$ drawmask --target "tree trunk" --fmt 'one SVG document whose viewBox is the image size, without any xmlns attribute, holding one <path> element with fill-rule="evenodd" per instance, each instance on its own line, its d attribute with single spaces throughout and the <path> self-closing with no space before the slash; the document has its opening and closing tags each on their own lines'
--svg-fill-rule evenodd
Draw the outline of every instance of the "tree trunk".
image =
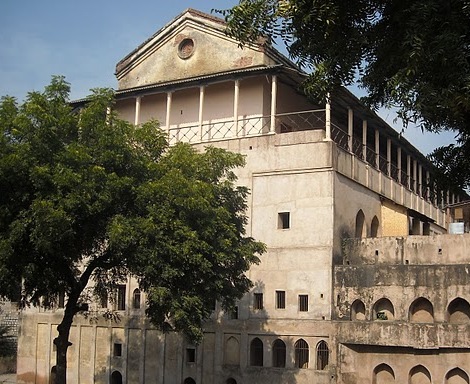
<svg viewBox="0 0 470 384">
<path fill-rule="evenodd" d="M 54 339 L 54 343 L 56 346 L 56 370 L 54 384 L 66 384 L 67 354 L 68 347 L 73 344 L 69 341 L 70 331 L 74 316 L 79 311 L 77 306 L 79 295 L 75 294 L 71 294 L 68 299 L 63 318 L 57 328 L 58 332 L 58 336 Z"/>
</svg>

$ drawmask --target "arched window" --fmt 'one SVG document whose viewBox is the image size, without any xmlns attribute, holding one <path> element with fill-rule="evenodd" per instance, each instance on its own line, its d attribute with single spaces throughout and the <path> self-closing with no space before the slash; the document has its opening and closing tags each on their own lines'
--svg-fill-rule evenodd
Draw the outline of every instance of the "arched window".
<svg viewBox="0 0 470 384">
<path fill-rule="evenodd" d="M 329 351 L 328 346 L 326 342 L 322 340 L 317 344 L 316 351 L 316 369 L 319 370 L 323 370 L 327 369 L 329 362 Z"/>
<path fill-rule="evenodd" d="M 392 368 L 386 364 L 380 364 L 374 369 L 373 374 L 373 384 L 390 384 L 395 383 L 395 377 L 394 372 Z"/>
<path fill-rule="evenodd" d="M 470 307 L 469 303 L 465 300 L 461 298 L 456 298 L 449 304 L 447 312 L 448 312 L 448 319 L 449 323 L 468 323 L 470 320 Z"/>
<path fill-rule="evenodd" d="M 374 216 L 371 223 L 371 237 L 376 237 L 378 236 L 379 228 L 379 221 L 377 217 L 378 216 Z"/>
<path fill-rule="evenodd" d="M 373 309 L 373 320 L 393 320 L 394 318 L 394 308 L 391 302 L 387 298 L 384 298 L 380 299 L 374 304 Z"/>
<path fill-rule="evenodd" d="M 113 371 L 111 375 L 111 384 L 122 384 L 122 376 L 120 372 L 118 371 Z"/>
<path fill-rule="evenodd" d="M 362 238 L 366 237 L 365 224 L 365 218 L 364 214 L 362 210 L 359 210 L 359 211 L 356 216 L 355 234 L 355 238 Z"/>
<path fill-rule="evenodd" d="M 140 309 L 141 307 L 141 293 L 140 289 L 136 288 L 133 292 L 133 308 L 136 309 Z"/>
<path fill-rule="evenodd" d="M 233 378 L 229 378 L 228 380 L 227 378 L 226 384 L 237 384 L 237 381 Z"/>
<path fill-rule="evenodd" d="M 433 307 L 430 301 L 426 298 L 420 297 L 413 302 L 410 306 L 409 313 L 410 321 L 417 323 L 430 323 L 434 322 L 434 316 Z"/>
<path fill-rule="evenodd" d="M 295 350 L 295 367 L 298 368 L 308 368 L 309 358 L 309 348 L 308 344 L 305 340 L 301 339 L 300 339 L 294 344 Z"/>
<path fill-rule="evenodd" d="M 272 347 L 273 353 L 272 358 L 273 356 L 273 361 L 272 363 L 273 367 L 278 367 L 282 368 L 285 367 L 286 359 L 286 346 L 285 344 L 282 340 L 279 339 L 275 340 Z"/>
<path fill-rule="evenodd" d="M 186 384 L 196 384 L 196 382 L 193 378 L 189 377 L 187 377 L 184 381 L 183 383 Z"/>
<path fill-rule="evenodd" d="M 253 366 L 263 366 L 263 342 L 258 338 L 254 338 L 256 339 L 253 339 L 250 345 L 250 365 Z"/>
<path fill-rule="evenodd" d="M 366 319 L 365 312 L 365 306 L 363 302 L 361 300 L 357 299 L 358 300 L 355 300 L 351 306 L 351 320 L 354 321 L 362 321 Z"/>
<path fill-rule="evenodd" d="M 239 341 L 234 337 L 232 336 L 227 339 L 225 347 L 225 364 L 232 365 L 239 365 L 240 358 L 240 354 Z"/>
<path fill-rule="evenodd" d="M 469 384 L 469 377 L 467 373 L 461 369 L 457 367 L 448 372 L 445 377 L 445 384 Z"/>
<path fill-rule="evenodd" d="M 431 384 L 431 376 L 429 372 L 424 366 L 420 365 L 414 367 L 410 370 L 409 377 L 409 384 Z"/>
</svg>

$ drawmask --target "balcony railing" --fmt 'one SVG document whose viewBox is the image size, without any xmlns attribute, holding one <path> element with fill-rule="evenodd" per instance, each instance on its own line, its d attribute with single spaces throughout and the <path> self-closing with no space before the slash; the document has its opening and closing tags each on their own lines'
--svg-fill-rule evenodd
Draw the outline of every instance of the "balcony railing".
<svg viewBox="0 0 470 384">
<path fill-rule="evenodd" d="M 258 136 L 277 133 L 278 134 L 311 130 L 325 130 L 326 122 L 326 116 L 325 109 L 319 109 L 279 114 L 275 115 L 273 121 L 270 115 L 241 117 L 237 119 L 221 119 L 199 123 L 183 124 L 169 127 L 168 134 L 170 145 L 174 145 L 178 142 L 186 142 L 191 144 Z M 357 137 L 351 138 L 346 130 L 340 124 L 331 123 L 331 138 L 341 149 L 354 155 L 413 192 L 418 193 L 419 188 L 414 186 L 414 181 L 407 172 L 388 160 L 385 156 L 377 155 L 374 148 L 366 145 Z M 438 195 L 434 193 L 430 194 L 424 194 L 425 199 L 433 203 Z"/>
<path fill-rule="evenodd" d="M 277 114 L 274 120 L 274 127 L 271 126 L 271 116 L 261 116 L 239 117 L 239 119 L 222 119 L 214 121 L 204 122 L 201 124 L 187 124 L 175 126 L 171 126 L 168 132 L 170 145 L 174 145 L 178 142 L 185 142 L 193 144 L 197 143 L 264 135 L 271 133 L 283 133 L 300 131 L 325 129 L 325 115 L 324 110 L 312 110 L 300 112 Z"/>
</svg>

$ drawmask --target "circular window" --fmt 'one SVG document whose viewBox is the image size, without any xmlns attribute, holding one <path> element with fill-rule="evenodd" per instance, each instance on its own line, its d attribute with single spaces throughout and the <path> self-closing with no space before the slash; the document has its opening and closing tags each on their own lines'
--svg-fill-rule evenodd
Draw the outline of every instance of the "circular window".
<svg viewBox="0 0 470 384">
<path fill-rule="evenodd" d="M 193 40 L 189 38 L 186 38 L 182 40 L 178 46 L 178 56 L 183 59 L 187 59 L 188 58 L 194 53 L 194 49 L 195 45 Z"/>
</svg>

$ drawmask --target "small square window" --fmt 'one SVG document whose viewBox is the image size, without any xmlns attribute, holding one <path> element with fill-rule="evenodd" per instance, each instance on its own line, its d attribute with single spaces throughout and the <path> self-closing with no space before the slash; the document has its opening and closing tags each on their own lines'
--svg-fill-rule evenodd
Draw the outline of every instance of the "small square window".
<svg viewBox="0 0 470 384">
<path fill-rule="evenodd" d="M 186 351 L 186 362 L 189 363 L 195 363 L 196 361 L 196 349 L 194 348 L 187 348 Z"/>
<path fill-rule="evenodd" d="M 282 212 L 278 213 L 278 229 L 289 229 L 290 227 L 290 212 Z"/>
<path fill-rule="evenodd" d="M 285 291 L 276 291 L 276 309 L 285 309 Z"/>
<path fill-rule="evenodd" d="M 263 309 L 263 293 L 254 293 L 254 301 L 253 305 L 254 309 L 259 310 Z"/>
<path fill-rule="evenodd" d="M 307 312 L 308 310 L 308 295 L 299 295 L 299 311 L 303 312 Z"/>
<path fill-rule="evenodd" d="M 116 357 L 121 357 L 122 355 L 122 344 L 120 343 L 114 343 L 113 348 L 113 356 Z"/>
</svg>

